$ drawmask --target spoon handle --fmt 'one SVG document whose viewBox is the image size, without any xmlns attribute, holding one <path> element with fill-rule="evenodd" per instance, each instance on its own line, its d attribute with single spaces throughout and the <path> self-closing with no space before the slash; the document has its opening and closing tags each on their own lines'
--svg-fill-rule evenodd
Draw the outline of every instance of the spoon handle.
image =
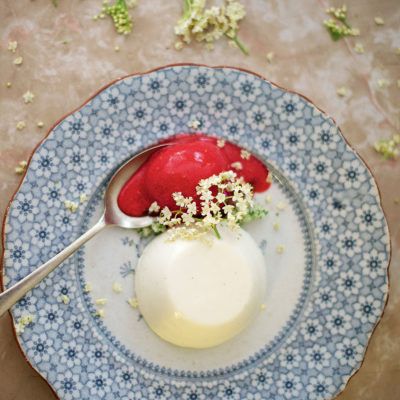
<svg viewBox="0 0 400 400">
<path fill-rule="evenodd" d="M 105 221 L 103 215 L 99 221 L 95 225 L 60 252 L 14 285 L 0 294 L 0 317 L 22 297 L 30 290 L 40 282 L 67 258 L 85 243 L 108 225 Z"/>
</svg>

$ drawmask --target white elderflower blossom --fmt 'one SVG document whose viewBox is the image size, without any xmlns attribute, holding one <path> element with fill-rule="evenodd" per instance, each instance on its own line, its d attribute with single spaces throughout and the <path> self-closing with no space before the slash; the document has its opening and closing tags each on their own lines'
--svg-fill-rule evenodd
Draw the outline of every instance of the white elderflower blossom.
<svg viewBox="0 0 400 400">
<path fill-rule="evenodd" d="M 242 163 L 238 161 L 239 162 L 233 162 L 231 165 L 231 167 L 238 171 L 243 169 L 243 167 Z"/>
<path fill-rule="evenodd" d="M 248 151 L 244 150 L 241 150 L 241 151 L 240 155 L 242 159 L 249 160 L 251 156 L 251 155 Z"/>
<path fill-rule="evenodd" d="M 185 43 L 190 43 L 193 38 L 198 41 L 205 41 L 207 50 L 212 50 L 213 46 L 212 42 L 225 35 L 247 55 L 247 51 L 237 38 L 237 34 L 239 27 L 239 21 L 244 18 L 245 14 L 244 8 L 242 4 L 235 0 L 226 0 L 224 4 L 220 7 L 214 6 L 208 9 L 205 9 L 206 0 L 185 0 L 183 14 L 174 29 L 176 35 L 180 36 Z"/>
<path fill-rule="evenodd" d="M 197 129 L 201 124 L 201 122 L 197 120 L 193 120 L 189 122 L 189 127 L 193 129 Z"/>
<path fill-rule="evenodd" d="M 164 207 L 161 212 L 159 217 L 159 221 L 162 225 L 163 224 L 169 220 L 171 218 L 172 214 L 168 207 Z"/>
<path fill-rule="evenodd" d="M 224 142 L 226 141 L 222 139 L 218 139 L 217 142 L 217 146 L 221 148 L 222 148 L 224 147 L 226 142 Z"/>
<path fill-rule="evenodd" d="M 18 334 L 22 334 L 27 326 L 35 322 L 36 316 L 32 314 L 28 314 L 26 315 L 22 315 L 15 324 L 16 333 Z"/>
<path fill-rule="evenodd" d="M 192 202 L 187 205 L 187 213 L 191 215 L 195 215 L 197 212 L 197 206 L 195 202 Z"/>
<path fill-rule="evenodd" d="M 196 188 L 196 192 L 201 201 L 199 210 L 192 197 L 186 197 L 180 192 L 173 193 L 173 197 L 179 209 L 171 211 L 168 207 L 164 207 L 158 218 L 158 223 L 165 226 L 169 227 L 169 240 L 184 239 L 204 239 L 207 232 L 213 229 L 218 239 L 220 237 L 217 226 L 222 223 L 226 223 L 232 230 L 237 230 L 240 224 L 245 217 L 249 215 L 254 206 L 253 199 L 253 190 L 251 185 L 245 182 L 242 178 L 238 178 L 235 172 L 231 171 L 224 171 L 218 175 L 214 175 L 206 179 L 201 179 Z M 266 214 L 259 211 L 254 213 L 258 217 Z"/>
<path fill-rule="evenodd" d="M 114 282 L 112 286 L 114 292 L 119 293 L 123 292 L 122 291 L 122 288 L 120 284 L 118 282 Z"/>
<path fill-rule="evenodd" d="M 35 96 L 34 93 L 29 90 L 27 91 L 23 94 L 23 98 L 25 103 L 31 103 L 33 100 Z"/>
<path fill-rule="evenodd" d="M 160 209 L 160 208 L 157 202 L 155 201 L 150 205 L 149 210 L 149 212 L 152 213 L 157 213 Z"/>
</svg>

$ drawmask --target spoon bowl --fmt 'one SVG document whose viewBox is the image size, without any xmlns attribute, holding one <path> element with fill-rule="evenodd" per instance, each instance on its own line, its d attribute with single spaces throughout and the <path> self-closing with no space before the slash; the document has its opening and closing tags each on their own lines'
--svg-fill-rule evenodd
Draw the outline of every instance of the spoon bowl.
<svg viewBox="0 0 400 400">
<path fill-rule="evenodd" d="M 117 226 L 125 228 L 142 228 L 151 225 L 155 218 L 149 216 L 139 217 L 132 217 L 127 215 L 120 210 L 117 201 L 119 193 L 124 185 L 129 179 L 152 154 L 161 148 L 172 144 L 168 143 L 155 146 L 148 149 L 134 156 L 122 165 L 114 174 L 109 182 L 105 193 L 104 202 L 104 213 L 95 225 L 56 255 L 29 274 L 20 281 L 0 294 L 0 317 L 30 290 L 39 283 L 59 265 L 91 238 L 108 226 Z"/>
</svg>

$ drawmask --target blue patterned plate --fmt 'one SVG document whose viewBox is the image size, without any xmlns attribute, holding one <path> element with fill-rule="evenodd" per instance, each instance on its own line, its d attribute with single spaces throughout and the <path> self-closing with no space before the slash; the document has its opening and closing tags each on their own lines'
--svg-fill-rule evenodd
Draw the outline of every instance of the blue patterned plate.
<svg viewBox="0 0 400 400">
<path fill-rule="evenodd" d="M 33 314 L 37 318 L 18 337 L 19 344 L 31 364 L 48 382 L 61 399 L 304 399 L 330 399 L 341 391 L 350 377 L 360 366 L 369 338 L 383 311 L 388 291 L 387 269 L 390 252 L 389 235 L 376 184 L 367 168 L 345 141 L 334 122 L 303 97 L 286 91 L 251 73 L 231 68 L 208 68 L 203 66 L 182 65 L 166 67 L 146 74 L 126 77 L 105 88 L 80 108 L 57 124 L 33 155 L 26 175 L 8 210 L 4 232 L 4 283 L 6 287 L 18 281 L 65 246 L 95 222 L 101 212 L 103 191 L 111 174 L 125 159 L 162 139 L 180 132 L 187 132 L 191 121 L 199 120 L 199 131 L 237 143 L 263 160 L 277 178 L 271 189 L 256 198 L 271 211 L 267 217 L 246 227 L 263 250 L 269 281 L 264 308 L 251 326 L 232 340 L 214 348 L 202 350 L 178 348 L 163 341 L 151 332 L 137 310 L 127 302 L 135 297 L 133 281 L 137 260 L 148 240 L 140 239 L 135 231 L 111 228 L 98 235 L 12 308 L 15 323 L 26 314 Z M 64 207 L 66 199 L 79 203 L 76 213 Z M 106 297 L 107 304 L 99 306 L 95 301 Z M 113 283 L 120 285 L 123 292 L 113 291 Z M 96 315 L 100 306 L 104 309 L 104 318 Z M 88 282 L 93 290 L 84 291 Z M 277 220 L 281 229 L 273 229 Z"/>
</svg>

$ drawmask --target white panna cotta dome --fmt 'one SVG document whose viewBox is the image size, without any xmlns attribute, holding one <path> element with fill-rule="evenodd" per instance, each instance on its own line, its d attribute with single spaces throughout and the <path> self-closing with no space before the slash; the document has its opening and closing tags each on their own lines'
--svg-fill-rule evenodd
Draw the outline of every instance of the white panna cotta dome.
<svg viewBox="0 0 400 400">
<path fill-rule="evenodd" d="M 214 240 L 211 246 L 198 239 L 194 240 L 178 239 L 174 241 L 168 241 L 168 232 L 157 237 L 146 247 L 139 261 L 136 273 L 135 288 L 141 314 L 151 329 L 163 339 L 178 346 L 194 348 L 205 348 L 215 346 L 229 340 L 243 330 L 254 318 L 260 310 L 265 295 L 267 279 L 264 258 L 258 246 L 248 233 L 242 229 L 235 232 L 223 227 L 218 229 L 222 239 L 216 239 L 214 232 L 208 234 Z"/>
</svg>

